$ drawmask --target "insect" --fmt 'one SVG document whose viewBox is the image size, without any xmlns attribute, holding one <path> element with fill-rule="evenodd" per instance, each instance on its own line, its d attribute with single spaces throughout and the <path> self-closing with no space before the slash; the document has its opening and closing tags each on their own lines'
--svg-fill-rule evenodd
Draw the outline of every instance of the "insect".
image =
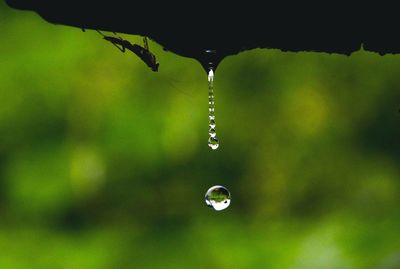
<svg viewBox="0 0 400 269">
<path fill-rule="evenodd" d="M 97 32 L 101 34 L 105 40 L 109 41 L 110 42 L 115 46 L 122 52 L 125 52 L 126 50 L 127 49 L 131 51 L 137 55 L 152 71 L 156 72 L 158 71 L 159 63 L 158 63 L 154 54 L 149 51 L 147 37 L 143 37 L 144 47 L 141 46 L 136 44 L 131 44 L 130 42 L 119 37 L 108 36 L 97 30 Z"/>
</svg>

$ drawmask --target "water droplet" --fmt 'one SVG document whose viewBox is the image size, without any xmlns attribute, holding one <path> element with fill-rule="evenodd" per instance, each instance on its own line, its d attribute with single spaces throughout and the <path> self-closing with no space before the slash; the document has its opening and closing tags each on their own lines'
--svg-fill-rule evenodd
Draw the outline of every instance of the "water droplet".
<svg viewBox="0 0 400 269">
<path fill-rule="evenodd" d="M 209 123 L 209 127 L 214 128 L 216 127 L 216 124 L 214 119 L 210 119 Z"/>
<path fill-rule="evenodd" d="M 217 137 L 216 136 L 216 131 L 212 126 L 209 130 L 209 134 L 211 138 Z"/>
<path fill-rule="evenodd" d="M 208 141 L 208 145 L 212 150 L 216 150 L 219 146 L 219 142 L 217 138 L 215 137 L 217 136 L 211 137 L 211 135 Z"/>
<path fill-rule="evenodd" d="M 214 73 L 212 68 L 209 69 L 208 77 L 208 81 L 211 82 L 213 81 L 214 77 Z M 212 84 L 211 85 L 212 87 Z"/>
<path fill-rule="evenodd" d="M 211 207 L 217 211 L 223 210 L 230 206 L 231 197 L 230 192 L 225 187 L 218 185 L 217 185 L 208 189 L 205 196 L 205 201 L 207 205 L 207 206 Z"/>
</svg>

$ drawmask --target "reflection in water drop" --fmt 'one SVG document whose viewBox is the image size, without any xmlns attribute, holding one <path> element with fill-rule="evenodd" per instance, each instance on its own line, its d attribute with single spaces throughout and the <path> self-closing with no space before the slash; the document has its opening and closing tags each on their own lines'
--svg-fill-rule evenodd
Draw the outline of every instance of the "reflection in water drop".
<svg viewBox="0 0 400 269">
<path fill-rule="evenodd" d="M 209 121 L 209 125 L 211 128 L 215 128 L 216 124 L 214 119 L 210 119 Z"/>
<path fill-rule="evenodd" d="M 218 185 L 217 185 L 208 189 L 205 196 L 205 201 L 207 205 L 207 206 L 211 207 L 217 211 L 223 210 L 229 207 L 231 199 L 230 193 L 225 187 Z"/>
<path fill-rule="evenodd" d="M 219 143 L 217 137 L 216 138 L 216 133 L 215 126 L 216 128 L 215 115 L 215 103 L 214 98 L 213 85 L 214 73 L 212 68 L 210 68 L 208 75 L 208 95 L 209 103 L 208 101 L 209 107 L 209 124 L 210 128 L 209 131 L 209 135 L 208 146 L 213 150 L 217 149 L 219 147 Z"/>
<path fill-rule="evenodd" d="M 214 136 L 213 138 L 211 135 L 208 141 L 208 146 L 212 149 L 214 150 L 218 148 L 219 147 L 219 143 L 217 138 Z"/>
<path fill-rule="evenodd" d="M 209 130 L 209 134 L 211 138 L 216 137 L 216 133 L 215 129 L 211 127 Z"/>
</svg>

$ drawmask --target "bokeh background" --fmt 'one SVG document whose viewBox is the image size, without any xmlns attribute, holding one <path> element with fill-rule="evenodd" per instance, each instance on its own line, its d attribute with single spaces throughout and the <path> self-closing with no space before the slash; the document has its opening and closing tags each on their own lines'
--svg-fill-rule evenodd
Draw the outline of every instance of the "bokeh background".
<svg viewBox="0 0 400 269">
<path fill-rule="evenodd" d="M 13 10 L 0 0 L 0 269 L 37 268 L 93 269 L 110 268 L 291 268 L 372 268 L 387 269 L 400 268 L 400 141 L 400 55 L 381 56 L 363 51 L 347 56 L 318 53 L 293 53 L 274 50 L 252 50 L 225 59 L 216 71 L 215 86 L 217 132 L 222 146 L 214 152 L 207 147 L 208 105 L 206 74 L 196 61 L 166 52 L 156 43 L 150 41 L 150 48 L 158 57 L 161 69 L 155 74 L 133 54 L 123 54 L 95 32 L 46 23 L 36 13 Z M 204 192 L 215 184 L 222 184 L 232 192 L 232 204 L 227 210 L 217 212 L 205 206 Z M 122 35 L 132 42 L 141 44 L 141 37 Z"/>
</svg>

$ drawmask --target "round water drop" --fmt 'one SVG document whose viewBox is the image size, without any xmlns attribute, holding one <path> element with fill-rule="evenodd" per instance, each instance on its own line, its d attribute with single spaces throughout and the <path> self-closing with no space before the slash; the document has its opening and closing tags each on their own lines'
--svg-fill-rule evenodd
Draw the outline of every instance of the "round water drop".
<svg viewBox="0 0 400 269">
<path fill-rule="evenodd" d="M 226 209 L 230 205 L 231 197 L 230 192 L 225 187 L 218 185 L 217 185 L 208 189 L 205 196 L 205 201 L 207 205 L 207 206 L 211 207 L 215 210 L 218 211 Z"/>
<path fill-rule="evenodd" d="M 213 137 L 211 138 L 216 137 L 216 130 L 214 128 L 210 128 L 209 131 L 210 138 L 211 137 Z"/>
<path fill-rule="evenodd" d="M 212 150 L 216 150 L 219 146 L 219 142 L 217 138 L 215 137 L 210 137 L 208 141 L 208 145 Z"/>
</svg>

